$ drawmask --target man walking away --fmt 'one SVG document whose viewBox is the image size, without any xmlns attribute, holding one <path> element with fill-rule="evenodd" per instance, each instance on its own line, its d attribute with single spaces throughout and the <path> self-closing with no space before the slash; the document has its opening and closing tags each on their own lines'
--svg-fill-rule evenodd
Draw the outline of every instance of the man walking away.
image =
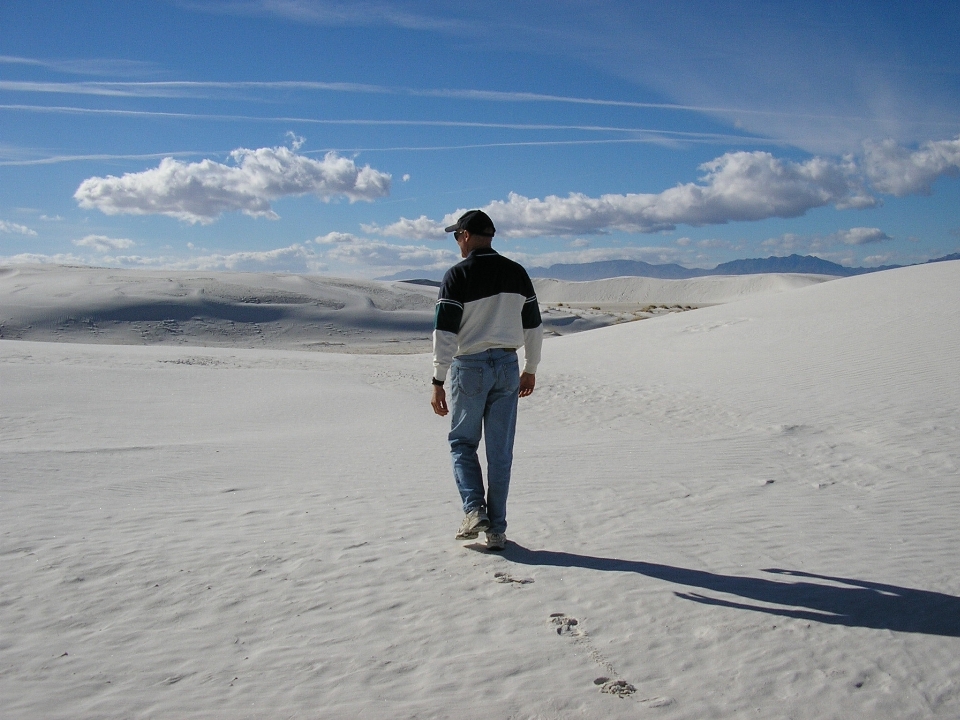
<svg viewBox="0 0 960 720">
<path fill-rule="evenodd" d="M 522 266 L 500 255 L 490 247 L 496 230 L 490 218 L 481 210 L 471 210 L 444 231 L 453 233 L 464 260 L 446 272 L 437 301 L 433 345 L 434 374 L 431 405 L 438 416 L 451 415 L 450 444 L 455 481 L 462 500 L 465 517 L 455 538 L 475 539 L 482 530 L 486 533 L 486 547 L 492 551 L 506 548 L 506 507 L 512 466 L 518 399 L 534 392 L 536 369 L 541 356 L 542 326 L 538 303 L 531 280 Z M 486 493 L 477 451 L 483 435 L 487 460 L 487 484 Z M 522 345 L 525 351 L 524 369 L 520 373 L 516 351 Z M 449 372 L 451 401 L 448 407 L 444 384 Z"/>
</svg>

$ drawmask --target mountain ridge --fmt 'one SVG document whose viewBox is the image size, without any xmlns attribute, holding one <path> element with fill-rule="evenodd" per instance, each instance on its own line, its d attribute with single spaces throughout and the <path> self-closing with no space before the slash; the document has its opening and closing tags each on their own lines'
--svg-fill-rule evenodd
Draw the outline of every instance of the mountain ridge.
<svg viewBox="0 0 960 720">
<path fill-rule="evenodd" d="M 625 260 L 615 260 L 573 264 L 557 264 L 547 267 L 527 267 L 530 277 L 575 281 L 584 281 L 633 276 L 663 279 L 688 279 L 713 275 L 741 275 L 775 273 L 789 273 L 827 275 L 845 277 L 899 268 L 908 265 L 888 265 L 873 267 L 849 267 L 814 256 L 793 254 L 785 257 L 749 258 L 720 263 L 712 269 L 700 268 L 687 268 L 676 263 L 652 264 L 643 261 Z M 428 279 L 435 282 L 441 279 L 442 274 L 406 271 L 387 277 L 376 278 L 380 280 L 407 281 Z M 960 260 L 960 253 L 953 253 L 917 264 L 923 264 L 955 260 Z"/>
</svg>

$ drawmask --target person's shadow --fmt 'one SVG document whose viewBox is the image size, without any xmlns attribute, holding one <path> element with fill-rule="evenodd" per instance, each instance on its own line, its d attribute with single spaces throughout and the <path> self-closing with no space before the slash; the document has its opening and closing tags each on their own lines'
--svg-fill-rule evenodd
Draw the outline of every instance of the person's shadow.
<svg viewBox="0 0 960 720">
<path fill-rule="evenodd" d="M 705 604 L 748 610 L 830 624 L 956 637 L 960 637 L 960 598 L 946 594 L 865 581 L 780 569 L 767 569 L 762 571 L 775 575 L 806 579 L 797 581 L 732 576 L 645 562 L 596 557 L 544 550 L 530 550 L 511 541 L 502 553 L 503 558 L 515 563 L 534 566 L 574 567 L 600 571 L 634 573 L 681 585 L 737 596 L 745 600 L 782 606 L 772 607 L 707 596 L 694 592 L 674 592 L 678 597 Z"/>
</svg>

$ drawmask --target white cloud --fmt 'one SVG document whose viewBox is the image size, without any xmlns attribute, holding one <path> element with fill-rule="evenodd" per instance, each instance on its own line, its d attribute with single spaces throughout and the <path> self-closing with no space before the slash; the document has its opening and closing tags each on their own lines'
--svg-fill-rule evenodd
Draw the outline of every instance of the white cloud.
<svg viewBox="0 0 960 720">
<path fill-rule="evenodd" d="M 361 239 L 351 233 L 331 232 L 326 235 L 317 237 L 312 241 L 318 245 L 331 245 L 356 242 Z"/>
<path fill-rule="evenodd" d="M 960 172 L 960 136 L 953 140 L 925 142 L 918 150 L 911 151 L 890 140 L 864 143 L 864 172 L 876 190 L 899 197 L 914 194 L 930 194 L 932 182 L 943 176 L 957 176 Z"/>
<path fill-rule="evenodd" d="M 412 267 L 423 269 L 444 269 L 449 267 L 460 259 L 459 254 L 447 249 L 441 249 L 420 245 L 395 245 L 383 241 L 359 237 L 343 233 L 330 233 L 315 239 L 314 243 L 323 248 L 327 248 L 322 255 L 327 261 L 355 265 L 359 264 L 387 269 L 402 269 Z"/>
<path fill-rule="evenodd" d="M 99 255 L 95 257 L 70 254 L 45 255 L 39 254 L 21 254 L 10 257 L 0 257 L 0 264 L 62 264 L 149 269 L 182 270 L 272 272 L 313 273 L 326 270 L 327 266 L 315 251 L 299 243 L 287 247 L 257 252 L 240 252 L 225 254 L 209 254 L 192 257 L 123 255 Z"/>
<path fill-rule="evenodd" d="M 313 194 L 325 201 L 338 196 L 347 197 L 351 202 L 361 200 L 371 201 L 389 194 L 391 176 L 367 166 L 359 167 L 351 160 L 330 151 L 321 162 L 299 155 L 285 147 L 252 150 L 240 148 L 230 153 L 235 165 L 227 165 L 208 160 L 187 164 L 169 157 L 163 159 L 157 168 L 121 176 L 95 177 L 83 181 L 74 195 L 80 206 L 87 209 L 98 209 L 107 214 L 163 214 L 191 223 L 211 224 L 222 212 L 239 211 L 254 217 L 277 218 L 269 203 L 283 196 Z"/>
<path fill-rule="evenodd" d="M 729 248 L 732 244 L 728 241 L 719 239 L 706 239 L 696 242 L 697 247 L 704 249 Z"/>
<path fill-rule="evenodd" d="M 293 151 L 297 151 L 304 145 L 306 141 L 304 137 L 298 135 L 292 131 L 287 131 L 286 136 L 290 143 L 291 148 Z"/>
<path fill-rule="evenodd" d="M 692 243 L 692 239 L 688 237 L 680 237 L 675 242 L 678 246 L 683 247 L 687 247 Z"/>
<path fill-rule="evenodd" d="M 759 246 L 781 252 L 792 252 L 798 249 L 809 249 L 811 242 L 810 238 L 805 237 L 792 233 L 787 233 L 775 238 L 769 238 L 761 242 Z"/>
<path fill-rule="evenodd" d="M 884 232 L 878 228 L 857 227 L 846 230 L 837 232 L 831 236 L 841 243 L 849 245 L 861 245 L 891 240 L 892 238 Z"/>
<path fill-rule="evenodd" d="M 447 235 L 443 232 L 445 227 L 455 222 L 461 211 L 449 222 L 436 222 L 423 215 L 416 219 L 401 218 L 399 221 L 384 227 L 374 224 L 362 224 L 361 228 L 368 233 L 391 237 L 398 237 L 413 240 L 442 239 Z"/>
<path fill-rule="evenodd" d="M 873 267 L 889 263 L 894 257 L 892 254 L 882 254 L 880 255 L 875 255 L 864 257 L 862 262 L 866 266 Z"/>
<path fill-rule="evenodd" d="M 167 269 L 222 270 L 256 272 L 271 271 L 294 272 L 319 272 L 327 268 L 316 252 L 300 244 L 296 243 L 287 247 L 263 251 L 244 251 L 226 254 L 216 253 L 183 259 L 171 258 L 154 258 L 138 256 L 121 256 L 105 259 L 119 265 L 129 267 L 160 267 Z"/>
<path fill-rule="evenodd" d="M 757 151 L 728 153 L 701 166 L 705 173 L 700 183 L 682 184 L 657 194 L 610 194 L 594 198 L 581 193 L 537 199 L 511 193 L 506 201 L 494 201 L 481 208 L 493 218 L 501 237 L 530 237 L 605 233 L 611 231 L 646 233 L 672 230 L 679 224 L 699 226 L 765 219 L 773 217 L 790 218 L 800 216 L 812 209 L 832 204 L 838 208 L 862 208 L 875 206 L 878 201 L 867 193 L 852 161 L 839 163 L 819 158 L 798 163 L 773 157 L 770 153 Z M 453 223 L 466 209 L 459 209 L 437 222 L 423 216 L 415 220 L 403 219 L 387 227 L 365 226 L 365 230 L 383 235 L 412 237 L 423 239 L 440 237 L 444 226 Z"/>
<path fill-rule="evenodd" d="M 80 257 L 70 254 L 65 254 L 47 255 L 31 253 L 24 253 L 13 256 L 0 257 L 0 264 L 5 265 L 38 264 L 85 264 L 86 260 Z"/>
<path fill-rule="evenodd" d="M 492 216 L 501 237 L 532 237 L 606 233 L 610 232 L 649 233 L 672 230 L 681 224 L 700 226 L 801 216 L 810 210 L 831 204 L 839 209 L 865 209 L 880 204 L 866 189 L 867 179 L 878 192 L 897 195 L 929 192 L 931 183 L 940 176 L 960 174 L 960 137 L 951 141 L 929 142 L 912 152 L 891 141 L 865 144 L 861 169 L 851 156 L 838 161 L 816 157 L 801 163 L 778 158 L 766 152 L 730 152 L 700 166 L 704 174 L 698 183 L 685 183 L 656 194 L 608 194 L 596 198 L 574 192 L 565 197 L 551 195 L 541 199 L 510 193 L 507 200 L 490 202 L 482 209 Z M 391 225 L 362 225 L 367 233 L 413 239 L 438 239 L 444 237 L 443 227 L 452 223 L 468 208 L 459 208 L 438 222 L 423 215 L 415 219 L 402 218 Z M 839 241 L 850 245 L 890 239 L 878 229 L 852 228 Z"/>
<path fill-rule="evenodd" d="M 865 245 L 892 240 L 893 238 L 879 228 L 855 227 L 824 235 L 813 235 L 809 236 L 787 233 L 775 238 L 770 238 L 761 242 L 759 246 L 781 253 L 793 253 L 814 254 L 821 257 L 833 259 L 831 255 L 824 251 L 838 245 L 856 246 Z M 850 258 L 848 251 L 843 251 L 843 258 Z"/>
<path fill-rule="evenodd" d="M 263 251 L 245 251 L 229 253 L 213 253 L 186 243 L 193 254 L 187 258 L 171 254 L 143 255 L 122 253 L 135 245 L 134 241 L 98 235 L 89 235 L 72 243 L 88 253 L 59 255 L 23 254 L 0 259 L 2 264 L 48 263 L 148 269 L 180 270 L 311 273 L 328 272 L 342 273 L 348 276 L 378 276 L 414 268 L 426 271 L 443 271 L 460 260 L 460 254 L 454 250 L 435 246 L 408 244 L 392 244 L 381 239 L 373 239 L 342 232 L 330 232 L 311 241 Z"/>
<path fill-rule="evenodd" d="M 135 245 L 134 241 L 127 239 L 115 239 L 100 235 L 88 235 L 81 239 L 72 241 L 75 245 L 92 249 L 101 253 L 107 253 L 129 248 Z"/>
<path fill-rule="evenodd" d="M 15 234 L 20 234 L 28 236 L 37 236 L 37 232 L 23 225 L 0 220 L 0 233 Z"/>
</svg>

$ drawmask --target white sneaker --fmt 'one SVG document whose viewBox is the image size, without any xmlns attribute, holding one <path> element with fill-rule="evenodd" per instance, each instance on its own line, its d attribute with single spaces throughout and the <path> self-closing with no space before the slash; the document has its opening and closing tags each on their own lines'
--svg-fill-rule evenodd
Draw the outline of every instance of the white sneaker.
<svg viewBox="0 0 960 720">
<path fill-rule="evenodd" d="M 486 531 L 489 527 L 489 519 L 484 509 L 476 509 L 467 513 L 456 535 L 456 539 L 461 540 L 472 539 L 476 539 L 481 531 Z"/>
<path fill-rule="evenodd" d="M 505 549 L 507 540 L 505 533 L 487 532 L 486 534 L 486 548 L 489 550 L 501 551 Z"/>
</svg>

